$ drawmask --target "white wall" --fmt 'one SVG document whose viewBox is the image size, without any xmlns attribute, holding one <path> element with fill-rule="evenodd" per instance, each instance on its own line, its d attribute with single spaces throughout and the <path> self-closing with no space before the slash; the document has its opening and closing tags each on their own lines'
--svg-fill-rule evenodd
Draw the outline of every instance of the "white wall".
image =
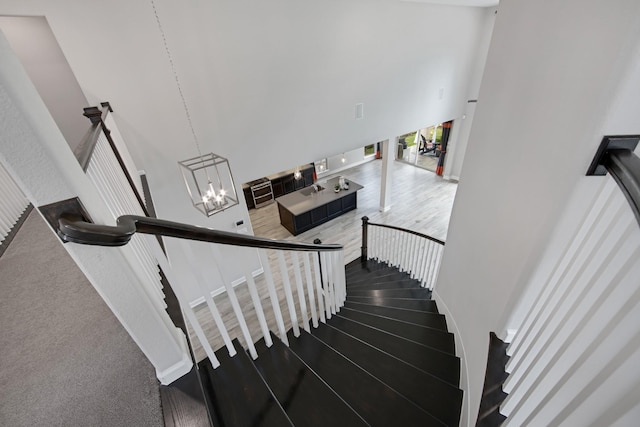
<svg viewBox="0 0 640 427">
<path fill-rule="evenodd" d="M 477 103 L 468 101 L 473 100 L 477 100 L 488 52 L 494 25 L 497 14 L 497 8 L 486 8 L 484 16 L 484 30 L 478 39 L 477 44 L 474 68 L 467 91 L 467 101 L 461 115 L 455 117 L 452 132 L 447 148 L 447 154 L 445 158 L 445 164 L 443 178 L 448 179 L 459 180 L 468 143 L 471 129 L 475 115 L 475 110 Z"/>
<path fill-rule="evenodd" d="M 79 197 L 87 211 L 88 215 L 99 223 L 113 225 L 115 220 L 73 155 L 66 141 L 4 35 L 0 31 L 0 161 L 35 208 L 74 197 Z M 167 384 L 188 372 L 192 365 L 184 335 L 171 321 L 168 315 L 145 291 L 135 271 L 127 261 L 133 257 L 129 247 L 112 248 L 67 243 L 63 246 L 156 369 L 158 378 L 163 384 Z"/>
<path fill-rule="evenodd" d="M 538 2 L 504 1 L 500 5 L 484 75 L 469 144 L 452 214 L 445 253 L 435 298 L 448 308 L 456 322 L 459 351 L 463 352 L 463 382 L 469 382 L 469 390 L 465 395 L 469 426 L 475 423 L 484 376 L 489 331 L 503 332 L 510 313 L 543 251 L 558 218 L 587 168 L 604 132 L 627 132 L 638 123 L 628 112 L 615 126 L 605 128 L 603 124 L 615 97 L 624 91 L 619 84 L 621 78 L 630 73 L 629 62 L 637 50 L 640 10 L 640 3 L 633 0 L 620 0 L 604 3 L 594 0 L 566 0 L 552 7 Z M 626 109 L 637 108 L 636 102 L 627 101 Z"/>
<path fill-rule="evenodd" d="M 90 121 L 82 115 L 84 108 L 88 106 L 87 101 L 49 26 L 44 17 L 0 17 L 0 28 L 24 67 L 65 138 L 73 150 L 82 140 L 90 126 Z"/>
<path fill-rule="evenodd" d="M 640 230 L 627 201 L 618 187 L 610 177 L 584 177 L 579 179 L 576 191 L 559 220 L 551 241 L 506 324 L 507 329 L 517 331 L 509 351 L 512 356 L 508 367 L 511 373 L 506 388 L 510 396 L 503 408 L 513 426 L 528 423 L 549 425 L 551 421 L 578 425 L 595 420 L 593 425 L 612 425 L 630 409 L 628 402 L 637 402 L 640 397 L 640 380 L 636 374 L 640 358 L 630 356 L 638 350 L 638 317 L 638 281 L 640 241 Z M 637 117 L 640 103 L 640 42 L 626 54 L 630 63 L 621 77 L 618 89 L 613 92 L 601 131 L 603 135 L 640 133 Z M 562 368 L 568 369 L 566 373 L 557 373 Z"/>
<path fill-rule="evenodd" d="M 361 147 L 354 150 L 346 151 L 346 152 L 331 156 L 327 158 L 327 170 L 321 173 L 317 173 L 318 180 L 321 181 L 334 175 L 342 171 L 353 167 L 376 158 L 373 154 L 365 157 L 364 152 L 364 147 Z M 344 164 L 342 161 L 343 157 L 345 160 Z"/>
</svg>

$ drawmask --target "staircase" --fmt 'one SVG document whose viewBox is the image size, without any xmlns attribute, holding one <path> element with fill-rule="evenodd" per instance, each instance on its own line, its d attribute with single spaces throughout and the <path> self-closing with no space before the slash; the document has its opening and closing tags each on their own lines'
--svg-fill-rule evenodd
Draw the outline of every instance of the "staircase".
<svg viewBox="0 0 640 427">
<path fill-rule="evenodd" d="M 362 263 L 359 259 L 346 266 L 347 299 L 338 313 L 308 333 L 302 329 L 298 338 L 288 331 L 289 348 L 273 335 L 273 346 L 267 347 L 263 338 L 255 344 L 259 358 L 252 360 L 236 339 L 232 342 L 238 353 L 232 358 L 224 347 L 214 353 L 221 365 L 215 370 L 208 358 L 198 364 L 212 420 L 215 426 L 392 426 L 459 426 L 462 392 L 458 387 L 460 376 L 460 360 L 455 356 L 454 337 L 447 330 L 446 320 L 438 311 L 430 291 L 396 268 L 371 260 Z"/>
</svg>

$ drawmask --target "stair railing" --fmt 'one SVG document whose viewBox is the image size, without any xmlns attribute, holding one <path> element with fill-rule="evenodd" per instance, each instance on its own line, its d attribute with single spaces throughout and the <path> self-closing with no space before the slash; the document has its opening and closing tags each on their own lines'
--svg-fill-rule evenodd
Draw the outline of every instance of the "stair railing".
<svg viewBox="0 0 640 427">
<path fill-rule="evenodd" d="M 604 136 L 586 175 L 601 175 L 603 178 L 587 178 L 558 220 L 556 234 L 532 274 L 508 327 L 513 332 L 507 352 L 510 358 L 506 366 L 509 376 L 502 387 L 509 395 L 499 409 L 507 417 L 504 426 L 539 425 L 582 425 L 587 421 L 592 425 L 612 425 L 624 419 L 634 419 L 633 409 L 638 401 L 621 406 L 619 395 L 612 392 L 618 384 L 614 379 L 623 378 L 626 390 L 640 390 L 640 378 L 629 373 L 638 372 L 640 348 L 640 227 L 640 158 L 634 153 L 640 140 L 640 135 Z"/>
<path fill-rule="evenodd" d="M 149 235 L 148 241 L 160 266 L 172 285 L 184 313 L 214 368 L 220 365 L 202 324 L 180 285 L 180 278 L 175 276 L 167 260 L 153 236 L 164 236 L 211 243 L 257 249 L 264 269 L 263 275 L 271 304 L 270 310 L 281 340 L 288 346 L 286 323 L 291 325 L 295 337 L 300 336 L 300 324 L 306 331 L 310 331 L 309 317 L 314 328 L 318 327 L 318 321 L 324 322 L 341 309 L 346 298 L 346 288 L 343 246 L 337 245 L 296 243 L 244 235 L 147 217 L 131 215 L 119 216 L 116 226 L 97 225 L 86 221 L 86 215 L 67 211 L 58 215 L 58 234 L 63 241 L 90 245 L 125 246 L 138 233 Z M 246 314 L 258 317 L 259 331 L 268 347 L 273 345 L 260 293 L 251 271 L 245 271 L 245 278 L 254 309 L 241 305 L 232 284 L 220 278 L 225 289 L 243 338 L 253 359 L 258 357 L 254 344 L 257 331 L 251 331 L 246 320 Z M 232 335 L 224 322 L 210 291 L 203 287 L 202 291 L 210 314 L 231 357 L 237 353 L 232 343 Z M 281 307 L 281 300 L 286 306 L 285 311 Z M 297 302 L 293 297 L 297 293 Z"/>
<path fill-rule="evenodd" d="M 143 195 L 143 189 L 141 179 L 133 160 L 119 132 L 116 124 L 111 114 L 113 110 L 109 102 L 103 102 L 99 106 L 84 108 L 84 115 L 92 122 L 83 140 L 74 151 L 80 165 L 95 186 L 96 190 L 109 208 L 114 219 L 126 214 L 149 216 Z M 160 309 L 164 310 L 166 306 L 161 276 L 157 263 L 147 242 L 138 236 L 134 236 L 130 245 L 132 253 L 131 264 L 143 284 L 145 291 Z"/>
<path fill-rule="evenodd" d="M 389 225 L 370 222 L 368 217 L 364 216 L 362 220 L 362 236 L 361 261 L 372 259 L 396 267 L 402 272 L 408 272 L 411 278 L 419 280 L 422 287 L 432 290 L 436 282 L 444 248 L 445 242 L 415 231 Z"/>
</svg>

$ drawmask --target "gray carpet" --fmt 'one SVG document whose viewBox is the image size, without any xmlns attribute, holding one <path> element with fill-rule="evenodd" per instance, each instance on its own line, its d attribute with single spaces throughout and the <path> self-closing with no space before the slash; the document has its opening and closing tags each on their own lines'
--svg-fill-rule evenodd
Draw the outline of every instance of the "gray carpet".
<svg viewBox="0 0 640 427">
<path fill-rule="evenodd" d="M 163 426 L 158 385 L 154 369 L 34 209 L 0 260 L 0 426 Z"/>
</svg>

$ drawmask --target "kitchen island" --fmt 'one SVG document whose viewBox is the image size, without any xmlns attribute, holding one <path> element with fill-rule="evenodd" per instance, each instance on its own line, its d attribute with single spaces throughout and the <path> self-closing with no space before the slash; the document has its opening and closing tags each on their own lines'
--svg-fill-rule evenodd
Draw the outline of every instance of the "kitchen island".
<svg viewBox="0 0 640 427">
<path fill-rule="evenodd" d="M 323 188 L 317 191 L 314 186 L 304 188 L 277 198 L 278 208 L 281 224 L 295 236 L 339 216 L 349 211 L 357 208 L 357 191 L 364 187 L 347 179 L 349 189 L 343 189 L 336 193 L 333 188 L 340 181 L 337 177 L 318 184 Z"/>
</svg>

